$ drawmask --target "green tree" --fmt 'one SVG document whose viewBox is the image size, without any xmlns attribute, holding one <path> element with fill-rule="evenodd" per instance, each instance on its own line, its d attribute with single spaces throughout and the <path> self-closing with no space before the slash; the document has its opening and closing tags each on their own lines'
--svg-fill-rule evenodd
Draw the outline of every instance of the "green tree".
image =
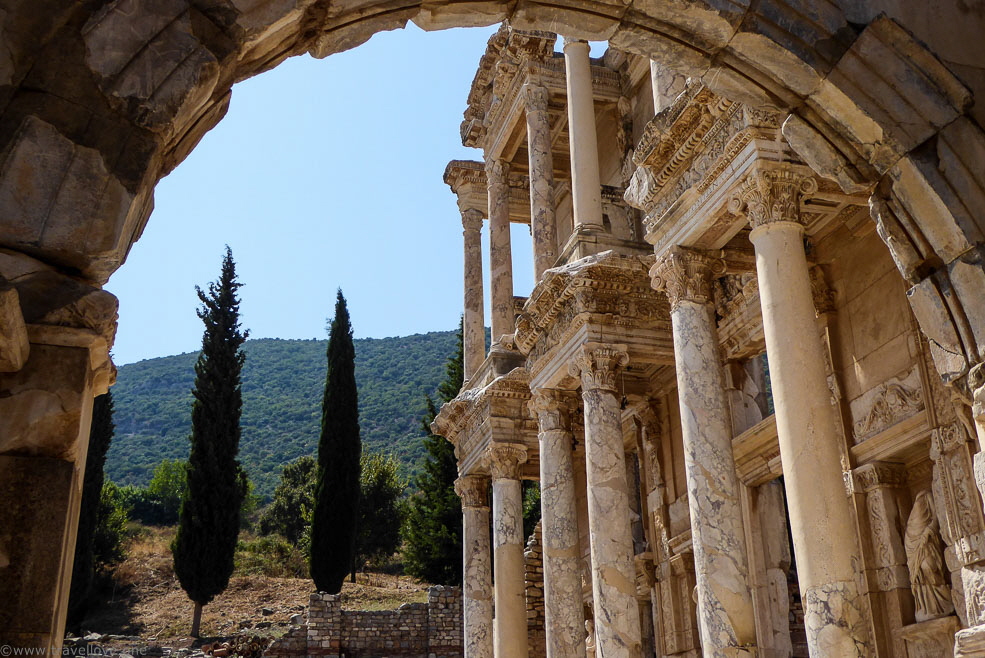
<svg viewBox="0 0 985 658">
<path fill-rule="evenodd" d="M 351 323 L 344 296 L 339 288 L 327 348 L 327 370 L 322 409 L 321 428 L 318 455 L 318 476 L 312 520 L 310 562 L 311 575 L 318 590 L 338 594 L 346 575 L 350 573 L 354 558 L 359 508 L 361 447 Z"/>
<path fill-rule="evenodd" d="M 400 465 L 392 455 L 377 452 L 362 455 L 360 469 L 360 512 L 357 539 L 356 564 L 361 565 L 391 556 L 400 545 L 400 529 L 403 516 L 403 507 L 401 499 L 405 486 L 398 473 Z"/>
<path fill-rule="evenodd" d="M 111 392 L 94 398 L 85 469 L 68 609 L 67 623 L 69 628 L 77 629 L 85 615 L 95 576 L 94 551 L 94 541 L 100 514 L 100 502 L 104 479 L 104 467 L 106 456 L 114 434 L 113 403 Z"/>
<path fill-rule="evenodd" d="M 128 520 L 128 512 L 122 497 L 120 488 L 110 480 L 105 480 L 100 494 L 98 519 L 93 538 L 93 560 L 95 564 L 100 566 L 118 563 L 125 557 L 124 544 L 128 536 L 127 526 Z"/>
<path fill-rule="evenodd" d="M 161 516 L 160 523 L 170 525 L 178 521 L 181 503 L 187 484 L 187 461 L 163 459 L 157 466 L 147 487 L 147 494 L 149 498 L 159 504 Z"/>
<path fill-rule="evenodd" d="M 179 527 L 172 545 L 175 572 L 183 588 L 195 605 L 191 633 L 194 638 L 199 636 L 202 607 L 225 589 L 234 567 L 234 556 L 240 524 L 241 505 L 247 490 L 247 479 L 236 458 L 239 444 L 242 401 L 240 378 L 245 356 L 240 348 L 249 332 L 240 330 L 238 288 L 231 249 L 227 246 L 219 280 L 209 284 L 207 292 L 195 287 L 202 306 L 197 313 L 205 326 L 202 349 L 195 366 L 195 387 L 193 392 L 191 446 L 187 472 L 187 487 L 181 505 Z"/>
<path fill-rule="evenodd" d="M 281 474 L 280 481 L 274 492 L 273 500 L 262 513 L 258 525 L 260 533 L 265 535 L 279 533 L 293 545 L 298 546 L 309 523 L 305 518 L 306 509 L 309 513 L 313 506 L 315 486 L 317 475 L 317 462 L 312 456 L 303 456 L 285 466 Z"/>
<path fill-rule="evenodd" d="M 454 585 L 462 582 L 462 515 L 461 502 L 453 487 L 458 474 L 457 463 L 452 444 L 444 438 L 433 434 L 429 427 L 439 411 L 435 403 L 429 396 L 426 400 L 428 412 L 422 420 L 426 457 L 421 471 L 414 480 L 418 492 L 409 500 L 407 517 L 403 529 L 405 544 L 404 556 L 406 573 L 428 582 Z M 446 361 L 446 376 L 438 388 L 440 402 L 448 402 L 458 394 L 464 381 L 462 327 L 460 322 L 456 352 Z"/>
</svg>

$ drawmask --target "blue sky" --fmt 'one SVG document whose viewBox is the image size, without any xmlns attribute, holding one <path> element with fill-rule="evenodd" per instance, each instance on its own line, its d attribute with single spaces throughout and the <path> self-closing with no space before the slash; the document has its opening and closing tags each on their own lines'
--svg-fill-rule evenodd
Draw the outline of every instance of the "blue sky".
<svg viewBox="0 0 985 658">
<path fill-rule="evenodd" d="M 319 61 L 303 55 L 234 87 L 229 112 L 176 170 L 157 185 L 155 210 L 142 236 L 105 288 L 120 299 L 120 324 L 113 356 L 117 364 L 200 349 L 202 326 L 194 287 L 217 279 L 225 244 L 232 248 L 240 281 L 242 321 L 253 337 L 324 338 L 338 286 L 346 294 L 356 337 L 384 337 L 456 328 L 462 307 L 462 227 L 454 196 L 441 177 L 449 159 L 482 159 L 481 151 L 462 147 L 458 131 L 471 82 L 493 27 L 425 33 L 411 24 L 406 29 L 379 34 L 360 47 Z M 527 227 L 513 226 L 514 286 L 516 295 L 526 295 L 532 287 L 532 248 Z M 488 269 L 487 243 L 484 230 L 484 265 Z"/>
</svg>

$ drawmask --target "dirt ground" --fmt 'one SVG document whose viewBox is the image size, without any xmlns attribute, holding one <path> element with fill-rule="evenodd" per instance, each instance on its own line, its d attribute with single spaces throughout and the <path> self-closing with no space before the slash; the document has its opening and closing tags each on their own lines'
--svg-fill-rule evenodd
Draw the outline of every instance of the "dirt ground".
<svg viewBox="0 0 985 658">
<path fill-rule="evenodd" d="M 129 543 L 127 559 L 115 568 L 112 579 L 100 595 L 104 603 L 90 611 L 82 625 L 85 632 L 114 637 L 105 641 L 179 648 L 192 646 L 193 642 L 189 635 L 193 606 L 174 574 L 169 546 L 174 530 L 170 528 L 147 529 Z M 201 639 L 195 646 L 214 639 L 244 634 L 277 637 L 287 632 L 292 615 L 305 616 L 309 597 L 315 588 L 310 578 L 273 577 L 261 575 L 234 575 L 227 589 L 203 609 Z M 409 577 L 359 572 L 356 584 L 346 582 L 342 591 L 344 608 L 355 610 L 382 610 L 395 608 L 404 603 L 426 601 L 428 585 L 419 583 Z"/>
</svg>

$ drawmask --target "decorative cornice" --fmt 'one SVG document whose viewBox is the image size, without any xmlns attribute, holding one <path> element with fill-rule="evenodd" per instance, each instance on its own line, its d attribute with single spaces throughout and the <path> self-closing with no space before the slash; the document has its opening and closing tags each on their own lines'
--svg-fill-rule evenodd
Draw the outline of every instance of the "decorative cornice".
<svg viewBox="0 0 985 658">
<path fill-rule="evenodd" d="M 651 283 L 654 289 L 666 293 L 670 301 L 672 312 L 682 300 L 698 304 L 713 304 L 713 281 L 725 273 L 726 267 L 723 259 L 709 253 L 683 247 L 674 246 L 650 269 Z"/>
<path fill-rule="evenodd" d="M 629 358 L 626 345 L 612 345 L 597 343 L 586 343 L 581 349 L 570 368 L 570 373 L 574 376 L 580 375 L 583 391 L 592 391 L 601 390 L 613 392 L 617 391 L 616 378 L 620 371 L 628 364 Z"/>
<path fill-rule="evenodd" d="M 786 222 L 803 223 L 800 212 L 800 201 L 803 196 L 809 196 L 817 192 L 818 184 L 814 177 L 793 169 L 783 168 L 771 168 L 752 171 L 740 186 L 736 195 L 729 201 L 729 211 L 735 214 L 744 214 L 753 228 L 777 222 Z"/>
<path fill-rule="evenodd" d="M 519 480 L 520 476 L 520 467 L 527 459 L 527 450 L 525 444 L 507 443 L 494 443 L 489 447 L 488 458 L 488 464 L 492 480 L 503 479 Z"/>
<path fill-rule="evenodd" d="M 464 231 L 467 234 L 471 233 L 475 234 L 480 232 L 482 228 L 484 217 L 484 213 L 476 209 L 469 208 L 461 211 L 462 222 Z"/>
<path fill-rule="evenodd" d="M 455 491 L 461 499 L 463 508 L 469 508 L 488 509 L 488 477 L 477 475 L 468 475 L 457 478 L 454 484 Z"/>
</svg>

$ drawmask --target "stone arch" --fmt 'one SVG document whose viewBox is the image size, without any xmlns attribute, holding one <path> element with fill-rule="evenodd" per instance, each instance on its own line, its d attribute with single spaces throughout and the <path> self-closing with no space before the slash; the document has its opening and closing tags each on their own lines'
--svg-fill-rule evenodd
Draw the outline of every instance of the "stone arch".
<svg viewBox="0 0 985 658">
<path fill-rule="evenodd" d="M 48 0 L 44 19 L 6 15 L 7 59 L 0 59 L 0 144 L 3 148 L 0 202 L 6 209 L 0 243 L 102 285 L 121 262 L 152 211 L 154 183 L 184 159 L 204 133 L 225 115 L 233 83 L 272 68 L 288 57 L 306 52 L 320 58 L 361 44 L 380 31 L 401 28 L 411 21 L 426 30 L 485 25 L 507 20 L 520 29 L 544 29 L 591 40 L 607 40 L 616 47 L 657 59 L 702 81 L 714 91 L 754 106 L 770 106 L 788 112 L 783 134 L 811 166 L 853 192 L 877 187 L 871 203 L 881 231 L 911 289 L 911 300 L 923 328 L 933 342 L 939 370 L 947 380 L 958 379 L 985 357 L 985 285 L 982 214 L 985 192 L 979 171 L 985 160 L 985 134 L 972 114 L 973 94 L 940 60 L 894 20 L 880 14 L 865 25 L 851 22 L 836 2 L 717 0 L 682 2 L 483 1 L 267 0 L 113 0 L 98 8 Z"/>
<path fill-rule="evenodd" d="M 970 403 L 974 387 L 985 402 L 981 363 L 985 357 L 985 132 L 972 89 L 900 23 L 876 10 L 886 4 L 904 16 L 903 2 L 803 0 L 544 0 L 108 0 L 15 0 L 0 10 L 0 339 L 0 372 L 15 373 L 0 382 L 0 418 L 21 399 L 4 393 L 35 384 L 22 370 L 26 357 L 4 340 L 31 325 L 31 340 L 46 346 L 39 357 L 53 370 L 67 367 L 59 350 L 81 346 L 43 335 L 46 325 L 80 328 L 110 343 L 115 324 L 113 299 L 99 289 L 123 260 L 151 214 L 154 184 L 181 162 L 228 108 L 232 85 L 306 51 L 319 58 L 360 45 L 377 32 L 415 24 L 427 30 L 492 24 L 508 19 L 516 28 L 548 30 L 574 37 L 608 41 L 616 47 L 655 59 L 703 82 L 715 92 L 754 107 L 767 106 L 787 113 L 782 133 L 809 165 L 851 191 L 873 190 L 870 205 L 880 233 L 910 288 L 911 305 L 931 343 L 938 370 Z M 30 426 L 0 437 L 0 454 L 40 456 L 71 466 L 83 441 L 31 443 L 45 428 Z M 49 410 L 61 424 L 78 426 L 87 413 L 85 397 L 109 382 L 105 369 L 87 378 L 84 391 L 67 394 Z M 0 465 L 0 483 L 8 494 L 54 472 L 24 457 L 25 465 Z M 48 547 L 72 534 L 72 501 L 66 500 L 67 528 L 50 527 Z M 0 564 L 7 564 L 8 548 L 0 536 Z M 74 477 L 59 466 L 59 482 L 70 483 Z M 966 20 L 981 29 L 983 17 L 969 13 Z M 985 75 L 963 75 L 985 89 Z"/>
</svg>

